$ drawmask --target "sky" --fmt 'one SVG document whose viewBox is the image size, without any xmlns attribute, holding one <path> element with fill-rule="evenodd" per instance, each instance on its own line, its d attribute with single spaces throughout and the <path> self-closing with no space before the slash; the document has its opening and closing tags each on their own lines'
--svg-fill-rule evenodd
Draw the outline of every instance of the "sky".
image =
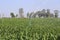
<svg viewBox="0 0 60 40">
<path fill-rule="evenodd" d="M 23 8 L 24 10 L 24 14 L 26 17 L 26 13 L 29 12 L 35 11 L 43 9 L 48 9 L 52 10 L 52 11 L 56 9 L 59 10 L 60 10 L 60 0 L 0 0 L 0 15 L 4 15 L 3 14 L 5 15 L 3 16 L 10 17 L 10 13 L 13 12 L 15 14 L 19 14 L 19 8 Z M 60 14 L 59 13 L 59 15 L 60 15 Z"/>
</svg>

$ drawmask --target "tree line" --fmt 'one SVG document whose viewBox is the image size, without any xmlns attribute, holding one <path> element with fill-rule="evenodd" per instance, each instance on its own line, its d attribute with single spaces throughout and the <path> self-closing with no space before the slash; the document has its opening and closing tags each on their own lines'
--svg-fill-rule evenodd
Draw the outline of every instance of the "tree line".
<svg viewBox="0 0 60 40">
<path fill-rule="evenodd" d="M 43 18 L 41 17 L 45 18 L 50 17 L 55 18 L 53 17 L 58 18 L 58 15 L 59 11 L 58 10 L 54 10 L 54 13 L 51 13 L 50 9 L 45 10 L 47 9 L 42 9 L 42 10 L 34 12 L 29 12 L 31 13 L 27 12 L 27 18 L 37 18 L 35 17 L 39 18 Z M 24 13 L 23 8 L 20 8 L 19 10 L 19 14 L 20 18 L 24 18 L 24 14 L 23 16 Z M 11 18 L 18 17 L 18 14 L 14 15 L 14 13 L 12 12 L 10 13 L 11 17 Z"/>
</svg>

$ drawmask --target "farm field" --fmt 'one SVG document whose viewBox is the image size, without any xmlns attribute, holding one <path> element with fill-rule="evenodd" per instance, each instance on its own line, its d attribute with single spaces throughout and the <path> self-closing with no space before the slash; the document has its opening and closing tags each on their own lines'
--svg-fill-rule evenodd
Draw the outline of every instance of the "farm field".
<svg viewBox="0 0 60 40">
<path fill-rule="evenodd" d="M 0 40 L 60 40 L 60 19 L 58 18 L 35 18 L 31 19 L 23 18 L 19 19 L 21 18 L 2 18 L 4 19 L 0 19 Z"/>
</svg>

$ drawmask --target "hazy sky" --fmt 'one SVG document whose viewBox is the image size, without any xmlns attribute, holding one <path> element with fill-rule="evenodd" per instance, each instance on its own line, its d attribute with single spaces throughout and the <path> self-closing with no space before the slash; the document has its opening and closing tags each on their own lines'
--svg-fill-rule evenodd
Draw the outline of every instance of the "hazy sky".
<svg viewBox="0 0 60 40">
<path fill-rule="evenodd" d="M 4 14 L 5 16 L 9 16 L 10 14 L 10 12 L 15 12 L 13 13 L 18 14 L 19 8 L 24 8 L 24 12 L 26 12 L 23 14 L 27 14 L 25 13 L 38 10 L 45 9 L 49 9 L 54 10 L 55 9 L 60 10 L 60 0 L 0 0 L 0 14 Z"/>
</svg>

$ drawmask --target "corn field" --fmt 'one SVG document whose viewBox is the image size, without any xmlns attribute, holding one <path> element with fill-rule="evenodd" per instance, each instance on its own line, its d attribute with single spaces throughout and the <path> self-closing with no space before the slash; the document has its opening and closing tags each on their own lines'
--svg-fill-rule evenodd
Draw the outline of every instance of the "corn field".
<svg viewBox="0 0 60 40">
<path fill-rule="evenodd" d="M 22 19 L 18 18 L 2 18 L 4 19 L 0 19 L 0 40 L 60 40 L 60 19 L 58 18 L 35 18 L 31 19 L 23 18 Z"/>
</svg>

